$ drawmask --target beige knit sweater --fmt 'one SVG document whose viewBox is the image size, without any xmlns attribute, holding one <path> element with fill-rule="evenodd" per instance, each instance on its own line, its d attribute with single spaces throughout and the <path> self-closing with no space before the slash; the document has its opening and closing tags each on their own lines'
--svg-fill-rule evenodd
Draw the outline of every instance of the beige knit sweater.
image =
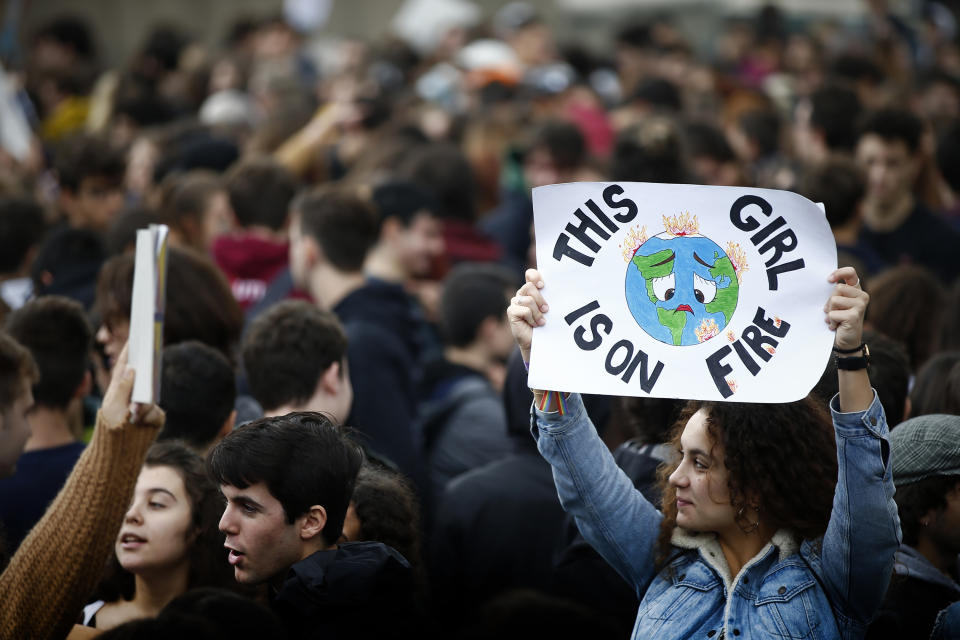
<svg viewBox="0 0 960 640">
<path fill-rule="evenodd" d="M 107 428 L 100 413 L 91 442 L 81 456 L 60 492 L 41 519 L 27 536 L 0 577 L 0 640 L 40 640 L 66 637 L 101 575 L 119 530 L 147 450 L 160 429 L 141 425 L 126 425 L 113 429 Z"/>
</svg>

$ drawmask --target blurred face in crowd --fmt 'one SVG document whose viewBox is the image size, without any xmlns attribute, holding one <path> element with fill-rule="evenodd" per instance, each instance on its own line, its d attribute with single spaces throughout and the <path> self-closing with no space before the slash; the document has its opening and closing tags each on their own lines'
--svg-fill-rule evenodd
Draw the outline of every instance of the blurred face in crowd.
<svg viewBox="0 0 960 640">
<path fill-rule="evenodd" d="M 28 419 L 28 415 L 34 404 L 31 385 L 23 382 L 21 392 L 16 398 L 11 406 L 0 414 L 0 478 L 12 475 L 16 469 L 16 463 L 25 445 L 31 434 L 31 430 Z"/>
<path fill-rule="evenodd" d="M 295 210 L 291 216 L 288 230 L 289 244 L 289 264 L 293 281 L 296 286 L 303 290 L 308 290 L 310 266 L 308 256 L 308 239 L 302 234 L 300 216 Z"/>
<path fill-rule="evenodd" d="M 300 518 L 288 524 L 282 504 L 271 494 L 263 481 L 241 489 L 224 483 L 220 488 L 227 502 L 218 528 L 226 535 L 225 546 L 229 551 L 228 560 L 234 568 L 236 580 L 242 584 L 258 584 L 272 580 L 300 560 L 303 549 L 299 533 Z"/>
<path fill-rule="evenodd" d="M 677 525 L 691 531 L 712 531 L 720 534 L 737 526 L 735 520 L 735 510 L 731 504 L 728 486 L 729 474 L 724 464 L 722 449 L 713 443 L 707 428 L 707 412 L 703 408 L 694 414 L 685 425 L 681 438 L 681 455 L 679 465 L 668 479 L 676 490 L 677 504 Z"/>
<path fill-rule="evenodd" d="M 125 178 L 125 186 L 130 192 L 144 197 L 153 185 L 153 175 L 156 164 L 159 159 L 160 152 L 155 143 L 148 138 L 140 137 L 131 146 L 129 153 Z"/>
<path fill-rule="evenodd" d="M 386 230 L 397 256 L 398 260 L 408 274 L 412 277 L 424 277 L 428 275 L 435 260 L 441 256 L 445 249 L 442 220 L 425 211 L 415 215 L 411 221 L 409 226 L 405 227 L 397 220 L 392 229 Z"/>
<path fill-rule="evenodd" d="M 942 509 L 933 509 L 925 516 L 928 523 L 922 530 L 922 534 L 926 537 L 940 550 L 943 555 L 953 555 L 960 554 L 960 482 L 957 482 L 945 496 L 946 507 Z"/>
<path fill-rule="evenodd" d="M 123 195 L 120 186 L 107 177 L 90 176 L 82 179 L 75 193 L 67 190 L 62 191 L 61 203 L 63 210 L 72 226 L 100 231 L 106 230 L 123 205 Z"/>
<path fill-rule="evenodd" d="M 115 318 L 104 318 L 103 323 L 98 330 L 96 334 L 96 339 L 103 347 L 103 349 L 108 358 L 106 365 L 107 369 L 112 369 L 129 336 L 129 319 L 122 317 Z"/>
<path fill-rule="evenodd" d="M 527 184 L 530 188 L 572 181 L 575 172 L 571 170 L 565 170 L 558 167 L 548 149 L 541 147 L 535 147 L 529 151 L 524 159 L 524 176 Z"/>
<path fill-rule="evenodd" d="M 538 22 L 524 27 L 515 32 L 509 39 L 509 43 L 523 64 L 529 66 L 536 66 L 546 64 L 555 59 L 556 53 L 552 35 L 548 27 L 544 24 Z"/>
<path fill-rule="evenodd" d="M 823 161 L 827 153 L 824 143 L 814 130 L 811 121 L 813 107 L 810 99 L 803 99 L 797 105 L 794 111 L 794 117 L 792 130 L 793 142 L 793 151 L 800 160 L 811 164 Z"/>
<path fill-rule="evenodd" d="M 168 466 L 145 466 L 141 471 L 135 488 L 132 502 L 125 515 L 123 523 L 115 544 L 115 552 L 121 566 L 135 574 L 174 570 L 189 562 L 190 548 L 198 532 L 192 527 L 192 508 L 182 477 L 178 471 Z"/>
<path fill-rule="evenodd" d="M 215 239 L 234 230 L 235 215 L 229 202 L 227 191 L 218 191 L 210 196 L 202 213 L 202 236 L 205 249 L 209 249 Z"/>
<path fill-rule="evenodd" d="M 918 170 L 918 161 L 910 152 L 906 144 L 899 140 L 886 140 L 875 134 L 868 133 L 859 139 L 856 149 L 856 160 L 865 173 L 867 182 L 866 202 L 882 209 L 895 205 L 910 193 Z"/>
<path fill-rule="evenodd" d="M 342 535 L 345 541 L 354 542 L 362 540 L 362 524 L 357 513 L 355 501 L 350 501 L 345 517 Z"/>
</svg>

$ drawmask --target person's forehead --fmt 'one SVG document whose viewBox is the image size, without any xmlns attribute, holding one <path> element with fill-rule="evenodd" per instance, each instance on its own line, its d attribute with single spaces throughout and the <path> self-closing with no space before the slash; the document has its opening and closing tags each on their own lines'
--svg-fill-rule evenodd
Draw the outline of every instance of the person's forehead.
<svg viewBox="0 0 960 640">
<path fill-rule="evenodd" d="M 710 448 L 710 440 L 709 433 L 706 427 L 706 422 L 708 415 L 707 411 L 701 408 L 691 416 L 685 425 L 681 437 L 681 444 L 686 448 L 698 448 L 708 452 Z"/>
<path fill-rule="evenodd" d="M 428 230 L 439 229 L 441 226 L 441 220 L 432 212 L 426 209 L 421 209 L 416 212 L 412 218 L 409 226 L 411 229 Z"/>
<path fill-rule="evenodd" d="M 183 497 L 186 493 L 183 479 L 180 473 L 172 467 L 165 465 L 152 465 L 143 467 L 137 481 L 136 492 L 149 491 L 155 489 L 162 489 L 172 494 L 176 497 Z"/>
<path fill-rule="evenodd" d="M 862 153 L 868 152 L 899 156 L 907 156 L 909 153 L 906 142 L 900 139 L 886 138 L 874 133 L 867 133 L 860 138 L 857 149 Z"/>
<path fill-rule="evenodd" d="M 220 484 L 221 491 L 227 499 L 232 499 L 240 497 L 245 497 L 255 501 L 264 506 L 269 506 L 280 503 L 270 492 L 266 484 L 262 481 L 250 485 L 242 489 L 233 485 L 227 484 Z"/>
<path fill-rule="evenodd" d="M 121 188 L 123 178 L 119 175 L 114 176 L 104 175 L 89 175 L 82 178 L 80 182 L 80 190 L 116 190 Z"/>
</svg>

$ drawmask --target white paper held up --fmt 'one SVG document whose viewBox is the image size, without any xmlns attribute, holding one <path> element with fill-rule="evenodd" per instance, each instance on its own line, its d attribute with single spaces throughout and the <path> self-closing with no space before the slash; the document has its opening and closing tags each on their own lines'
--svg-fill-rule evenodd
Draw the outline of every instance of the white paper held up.
<svg viewBox="0 0 960 640">
<path fill-rule="evenodd" d="M 167 238 L 169 228 L 165 225 L 153 225 L 137 231 L 134 278 L 131 305 L 128 362 L 136 371 L 132 400 L 141 403 L 154 403 L 159 402 L 160 372 L 163 343 L 163 327 L 166 296 Z"/>
<path fill-rule="evenodd" d="M 546 325 L 534 331 L 528 383 L 534 388 L 587 393 L 758 402 L 787 402 L 803 398 L 821 377 L 834 339 L 824 322 L 822 309 L 832 289 L 826 278 L 836 267 L 836 244 L 821 207 L 794 193 L 763 189 L 623 182 L 619 183 L 569 183 L 535 188 L 533 198 L 538 267 L 546 283 L 543 293 L 550 307 Z"/>
</svg>

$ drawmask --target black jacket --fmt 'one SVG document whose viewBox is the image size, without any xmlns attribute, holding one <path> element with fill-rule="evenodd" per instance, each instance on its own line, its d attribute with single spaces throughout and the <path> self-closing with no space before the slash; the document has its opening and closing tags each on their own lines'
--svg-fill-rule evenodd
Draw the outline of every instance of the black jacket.
<svg viewBox="0 0 960 640">
<path fill-rule="evenodd" d="M 887 593 L 876 619 L 870 626 L 866 635 L 866 640 L 883 640 L 895 638 L 899 640 L 925 639 L 929 637 L 939 612 L 954 602 L 960 601 L 960 585 L 940 571 L 912 547 L 903 544 L 897 552 L 894 565 L 894 574 L 890 581 Z M 958 573 L 960 573 L 960 562 L 958 562 Z"/>
<path fill-rule="evenodd" d="M 508 589 L 519 588 L 546 590 L 551 580 L 553 551 L 564 520 L 564 513 L 557 496 L 550 467 L 539 455 L 533 446 L 519 445 L 516 453 L 457 477 L 447 486 L 437 512 L 431 543 L 430 561 L 436 609 L 443 618 L 444 629 L 469 618 L 486 600 Z"/>
<path fill-rule="evenodd" d="M 421 338 L 426 330 L 422 319 L 418 319 L 414 304 L 400 286 L 372 279 L 368 284 L 350 293 L 332 309 L 344 326 L 348 339 L 347 357 L 354 394 L 354 400 L 347 424 L 357 429 L 368 438 L 364 444 L 393 462 L 408 476 L 417 477 L 422 467 L 413 432 L 413 420 L 416 408 L 416 382 L 420 376 Z"/>
<path fill-rule="evenodd" d="M 353 640 L 388 637 L 409 637 L 421 620 L 416 604 L 413 578 L 410 564 L 394 549 L 378 542 L 341 543 L 336 549 L 317 552 L 292 566 L 285 580 L 271 599 L 271 607 L 284 624 L 291 638 L 321 638 L 328 640 L 343 638 Z"/>
</svg>

